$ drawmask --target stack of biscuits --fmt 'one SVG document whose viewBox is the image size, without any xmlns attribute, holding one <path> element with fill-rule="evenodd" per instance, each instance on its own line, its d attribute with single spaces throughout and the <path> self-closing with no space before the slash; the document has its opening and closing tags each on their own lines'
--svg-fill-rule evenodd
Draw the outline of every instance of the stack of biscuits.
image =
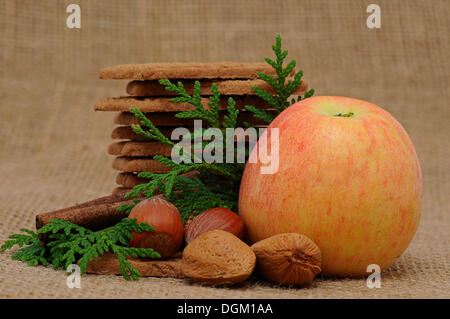
<svg viewBox="0 0 450 319">
<path fill-rule="evenodd" d="M 119 171 L 115 182 L 119 185 L 112 193 L 125 192 L 137 185 L 148 181 L 138 177 L 138 172 L 166 173 L 171 169 L 153 159 L 154 155 L 170 156 L 171 152 L 170 146 L 154 141 L 150 141 L 143 136 L 137 134 L 131 129 L 131 124 L 139 124 L 139 120 L 129 111 L 133 108 L 139 108 L 164 135 L 170 138 L 172 130 L 178 127 L 183 127 L 193 130 L 194 119 L 184 119 L 175 117 L 176 113 L 195 109 L 192 105 L 185 103 L 178 103 L 171 101 L 176 93 L 168 91 L 157 80 L 162 79 L 169 79 L 173 83 L 182 82 L 187 92 L 192 95 L 194 83 L 197 79 L 201 84 L 202 103 L 207 110 L 212 83 L 216 83 L 221 94 L 221 118 L 227 114 L 226 108 L 228 97 L 232 97 L 236 103 L 236 108 L 240 110 L 238 120 L 240 126 L 246 121 L 255 126 L 264 126 L 265 123 L 253 117 L 252 113 L 245 110 L 245 105 L 250 105 L 271 111 L 269 105 L 263 100 L 256 96 L 252 88 L 257 87 L 275 93 L 272 87 L 258 77 L 256 73 L 261 72 L 275 76 L 274 68 L 265 63 L 246 63 L 221 62 L 217 63 L 163 63 L 129 64 L 113 66 L 105 68 L 100 71 L 100 79 L 122 79 L 130 80 L 126 88 L 127 96 L 106 98 L 98 100 L 94 107 L 95 111 L 112 111 L 117 113 L 113 120 L 116 126 L 110 135 L 114 141 L 108 148 L 108 153 L 116 157 L 113 163 L 113 169 Z M 304 81 L 293 94 L 300 95 L 307 90 L 306 84 Z"/>
</svg>

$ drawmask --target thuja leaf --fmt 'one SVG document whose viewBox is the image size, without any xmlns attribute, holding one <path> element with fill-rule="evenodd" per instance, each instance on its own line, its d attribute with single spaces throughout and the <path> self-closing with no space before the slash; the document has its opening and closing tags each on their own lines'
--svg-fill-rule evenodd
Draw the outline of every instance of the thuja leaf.
<svg viewBox="0 0 450 319">
<path fill-rule="evenodd" d="M 246 105 L 245 108 L 253 113 L 254 117 L 262 120 L 269 124 L 273 121 L 273 117 L 271 113 L 265 110 L 259 109 L 255 107 L 250 105 Z"/>
<path fill-rule="evenodd" d="M 164 156 L 154 156 L 155 160 L 165 165 L 172 170 L 168 173 L 161 174 L 142 172 L 138 174 L 139 177 L 151 179 L 148 183 L 137 185 L 131 191 L 126 194 L 126 198 L 135 198 L 141 193 L 147 197 L 151 197 L 158 190 L 163 193 L 166 197 L 170 197 L 175 185 L 181 181 L 178 177 L 182 174 L 190 171 L 202 169 L 207 174 L 215 174 L 222 175 L 229 179 L 238 181 L 241 177 L 242 165 L 199 162 L 195 161 L 197 155 L 194 150 L 184 162 L 178 163 Z M 180 103 L 188 103 L 194 106 L 194 110 L 177 113 L 176 116 L 180 118 L 187 118 L 202 119 L 207 121 L 207 126 L 217 128 L 224 130 L 227 128 L 235 128 L 237 124 L 237 119 L 239 112 L 236 108 L 235 101 L 231 98 L 228 99 L 227 110 L 228 114 L 224 116 L 224 121 L 220 126 L 220 93 L 215 82 L 211 87 L 212 94 L 208 103 L 208 110 L 203 105 L 201 95 L 201 88 L 199 80 L 195 82 L 192 96 L 187 92 L 181 82 L 175 84 L 166 79 L 163 79 L 158 82 L 165 86 L 166 90 L 178 93 L 178 96 L 171 99 L 175 102 Z M 159 131 L 143 113 L 138 110 L 134 110 L 135 116 L 140 120 L 141 124 L 150 129 L 146 131 L 139 126 L 133 126 L 133 130 L 137 133 L 150 139 L 158 139 L 164 143 L 163 136 Z M 121 211 L 130 212 L 134 205 L 123 205 L 118 209 Z M 201 141 L 201 152 L 207 144 L 208 146 L 208 141 Z M 191 138 L 196 138 L 197 132 L 193 132 Z"/>
<path fill-rule="evenodd" d="M 68 236 L 69 235 L 73 232 L 77 233 L 83 236 L 90 231 L 85 228 L 82 227 L 62 219 L 52 219 L 49 223 L 45 225 L 37 231 L 39 234 L 52 233 L 54 234 L 62 231 L 63 232 Z"/>
<path fill-rule="evenodd" d="M 236 104 L 234 100 L 230 97 L 228 100 L 228 104 L 227 109 L 228 113 L 229 114 L 224 116 L 224 121 L 222 125 L 225 128 L 236 128 L 237 124 L 237 119 L 239 112 L 239 110 L 235 108 Z"/>
<path fill-rule="evenodd" d="M 237 190 L 229 186 L 222 188 L 213 185 L 215 183 L 210 183 L 206 184 L 198 178 L 191 179 L 181 176 L 179 178 L 184 179 L 183 183 L 180 183 L 175 186 L 176 193 L 174 191 L 168 199 L 179 209 L 183 222 L 186 222 L 189 216 L 198 214 L 208 209 L 216 207 L 225 207 L 237 211 Z M 224 182 L 223 180 L 219 180 L 219 184 Z"/>
<path fill-rule="evenodd" d="M 199 81 L 195 81 L 194 86 L 194 94 L 190 96 L 185 89 L 182 82 L 178 82 L 175 92 L 177 92 L 180 96 L 171 99 L 175 102 L 189 103 L 195 107 L 195 110 L 189 111 L 180 112 L 175 115 L 178 118 L 185 118 L 202 119 L 208 122 L 208 127 L 219 127 L 220 96 L 220 94 L 215 83 L 212 85 L 211 89 L 213 94 L 210 99 L 208 103 L 209 109 L 205 109 L 202 103 L 200 94 L 201 90 L 200 83 Z M 175 87 L 169 80 L 160 80 L 160 83 L 166 86 L 166 90 L 170 90 L 169 91 Z"/>
<path fill-rule="evenodd" d="M 52 263 L 55 269 L 62 267 L 67 268 L 70 264 L 78 263 L 80 267 L 80 272 L 84 273 L 89 262 L 103 254 L 110 251 L 116 254 L 118 258 L 120 268 L 125 270 L 123 273 L 125 279 L 136 279 L 140 276 L 139 272 L 130 265 L 126 260 L 126 256 L 159 258 L 160 254 L 150 248 L 140 248 L 128 247 L 128 243 L 132 237 L 132 232 L 145 232 L 154 231 L 153 227 L 145 223 L 137 223 L 136 219 L 128 218 L 124 218 L 115 225 L 106 229 L 95 232 L 74 224 L 68 221 L 59 219 L 53 219 L 35 233 L 25 229 L 21 229 L 28 234 L 16 234 L 10 235 L 8 240 L 1 247 L 1 251 L 11 248 L 15 245 L 22 247 L 11 257 L 32 265 Z M 48 234 L 48 242 L 46 246 L 42 245 L 40 240 L 37 234 Z"/>
<path fill-rule="evenodd" d="M 289 98 L 302 82 L 303 71 L 301 70 L 295 73 L 293 79 L 287 79 L 296 66 L 296 61 L 292 60 L 284 67 L 288 51 L 282 49 L 282 40 L 280 35 L 276 35 L 276 43 L 271 47 L 275 55 L 275 61 L 269 58 L 265 58 L 266 62 L 273 67 L 277 75 L 276 77 L 262 73 L 258 73 L 258 77 L 263 80 L 275 89 L 276 94 L 269 92 L 258 87 L 254 87 L 252 88 L 256 95 L 268 103 L 269 105 L 280 113 L 294 103 L 303 100 L 300 95 L 297 100 L 293 99 L 289 102 Z M 270 124 L 273 119 L 273 117 L 263 110 L 261 110 L 251 106 L 246 106 L 246 109 L 253 113 L 254 117 L 263 120 L 267 123 Z M 314 90 L 311 89 L 305 93 L 303 99 L 310 98 L 314 94 Z"/>
<path fill-rule="evenodd" d="M 135 124 L 131 126 L 133 131 L 137 134 L 144 136 L 148 139 L 158 141 L 164 144 L 172 146 L 175 144 L 167 138 L 157 127 L 155 127 L 153 123 L 144 115 L 140 109 L 136 108 L 132 108 L 131 111 L 140 121 L 141 125 Z M 146 130 L 143 129 L 142 126 L 146 127 L 148 129 Z"/>
<path fill-rule="evenodd" d="M 20 247 L 31 244 L 34 242 L 35 236 L 36 234 L 32 231 L 24 228 L 20 228 L 21 231 L 27 233 L 25 234 L 13 234 L 8 236 L 9 240 L 5 241 L 5 243 L 0 247 L 0 251 L 4 251 L 13 247 L 14 245 L 18 245 Z"/>
<path fill-rule="evenodd" d="M 36 233 L 28 229 L 22 228 L 21 231 L 27 234 L 13 234 L 8 237 L 9 239 L 0 247 L 0 251 L 4 251 L 11 248 L 16 245 L 19 246 L 18 251 L 14 253 L 11 257 L 12 259 L 21 261 L 26 263 L 31 266 L 35 266 L 41 264 L 45 266 L 48 262 L 45 256 L 46 249 L 42 244 Z"/>
</svg>

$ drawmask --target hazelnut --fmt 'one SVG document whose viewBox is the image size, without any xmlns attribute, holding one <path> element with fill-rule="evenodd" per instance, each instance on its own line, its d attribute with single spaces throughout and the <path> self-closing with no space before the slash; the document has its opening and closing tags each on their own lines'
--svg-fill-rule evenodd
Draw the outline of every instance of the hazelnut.
<svg viewBox="0 0 450 319">
<path fill-rule="evenodd" d="M 224 207 L 217 207 L 208 210 L 200 214 L 192 220 L 185 224 L 185 240 L 187 244 L 204 232 L 218 229 L 230 232 L 241 239 L 244 237 L 245 229 L 243 220 L 234 212 Z"/>
<path fill-rule="evenodd" d="M 155 231 L 139 233 L 132 232 L 133 237 L 130 243 L 130 247 L 147 248 L 151 248 L 160 254 L 161 257 L 166 258 L 171 256 L 178 252 L 182 244 L 184 232 L 184 228 L 179 211 L 174 205 L 158 196 L 146 199 L 137 204 L 131 211 L 128 218 L 136 218 L 138 223 L 145 222 L 154 227 Z"/>
<path fill-rule="evenodd" d="M 222 230 L 215 230 L 203 233 L 186 246 L 183 252 L 181 263 L 181 269 L 184 276 L 191 278 L 192 281 L 212 285 L 235 284 L 243 281 L 250 277 L 254 269 L 256 261 L 255 255 L 251 248 L 237 237 L 230 233 Z"/>
<path fill-rule="evenodd" d="M 294 286 L 299 286 L 310 283 L 316 275 L 321 272 L 321 252 L 317 245 L 310 239 L 304 235 L 296 233 L 285 233 L 276 235 L 260 241 L 251 246 L 256 255 L 257 259 L 256 270 L 260 275 L 268 280 L 276 283 Z"/>
</svg>

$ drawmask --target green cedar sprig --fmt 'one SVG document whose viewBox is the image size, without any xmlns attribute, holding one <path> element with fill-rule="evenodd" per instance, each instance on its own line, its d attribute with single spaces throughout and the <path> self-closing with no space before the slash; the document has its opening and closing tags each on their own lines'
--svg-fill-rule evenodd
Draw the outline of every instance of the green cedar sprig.
<svg viewBox="0 0 450 319">
<path fill-rule="evenodd" d="M 202 119 L 208 122 L 208 127 L 221 128 L 234 128 L 236 127 L 239 110 L 235 108 L 235 101 L 230 97 L 227 102 L 228 102 L 227 108 L 228 114 L 224 118 L 222 125 L 221 125 L 219 120 L 220 104 L 220 93 L 216 83 L 211 84 L 211 88 L 212 94 L 208 103 L 209 109 L 205 109 L 201 100 L 201 85 L 199 81 L 195 81 L 194 85 L 193 94 L 192 96 L 187 93 L 182 82 L 180 80 L 176 85 L 167 79 L 162 79 L 158 82 L 164 86 L 167 91 L 175 92 L 180 95 L 171 100 L 178 103 L 187 103 L 194 106 L 196 110 L 179 112 L 175 116 L 178 118 L 185 118 Z"/>
<path fill-rule="evenodd" d="M 44 266 L 48 264 L 45 254 L 46 250 L 42 244 L 37 234 L 30 230 L 23 228 L 19 229 L 27 234 L 13 234 L 8 237 L 9 239 L 0 247 L 0 251 L 4 251 L 11 248 L 16 245 L 19 246 L 19 250 L 10 257 L 14 260 L 18 260 L 26 263 L 30 266 L 36 266 L 40 264 Z"/>
<path fill-rule="evenodd" d="M 154 159 L 172 168 L 171 172 L 165 173 L 142 172 L 137 175 L 142 178 L 151 179 L 148 183 L 138 185 L 125 195 L 126 198 L 135 198 L 135 203 L 137 203 L 136 197 L 141 193 L 147 197 L 152 197 L 157 189 L 171 202 L 179 209 L 183 222 L 186 222 L 190 214 L 195 214 L 219 206 L 231 209 L 237 209 L 237 190 L 240 182 L 240 178 L 237 179 L 233 176 L 241 176 L 241 171 L 244 167 L 232 167 L 206 163 L 178 164 L 163 156 L 155 156 Z M 202 176 L 209 176 L 209 180 L 223 181 L 225 183 L 232 181 L 231 183 L 234 187 L 221 188 L 214 185 L 207 184 L 198 178 L 193 179 L 180 175 L 191 171 L 197 171 L 201 172 Z M 129 204 L 118 207 L 120 211 L 130 212 L 134 205 Z"/>
<path fill-rule="evenodd" d="M 172 99 L 172 101 L 179 103 L 187 103 L 194 106 L 196 110 L 180 112 L 175 115 L 178 118 L 196 118 L 205 120 L 209 123 L 209 127 L 220 127 L 219 119 L 220 103 L 220 93 L 215 83 L 211 86 L 212 95 L 208 103 L 209 109 L 205 109 L 202 103 L 201 96 L 201 86 L 199 81 L 195 81 L 194 85 L 193 94 L 192 96 L 187 93 L 181 81 L 178 82 L 177 85 L 173 84 L 169 79 L 162 79 L 158 81 L 162 85 L 164 85 L 167 91 L 176 92 L 179 96 Z"/>
<path fill-rule="evenodd" d="M 225 207 L 237 213 L 238 192 L 236 192 L 236 187 L 238 187 L 239 183 L 230 183 L 219 176 L 211 175 L 206 175 L 203 181 L 196 177 L 192 178 L 188 178 L 184 176 L 180 176 L 178 181 L 174 188 L 175 190 L 168 198 L 178 209 L 184 223 L 190 218 L 211 208 L 220 207 Z M 214 178 L 216 183 L 211 183 Z"/>
<path fill-rule="evenodd" d="M 151 140 L 157 141 L 167 145 L 174 146 L 174 143 L 167 138 L 159 129 L 155 127 L 153 123 L 144 115 L 140 109 L 136 108 L 132 108 L 131 111 L 138 120 L 139 118 L 141 124 L 132 124 L 132 128 L 135 133 L 143 136 Z M 147 129 L 145 130 L 141 127 L 143 126 Z"/>
<path fill-rule="evenodd" d="M 167 174 L 162 174 L 143 172 L 138 175 L 144 178 L 149 178 L 152 180 L 147 184 L 136 185 L 133 190 L 126 195 L 130 197 L 141 192 L 147 197 L 153 196 L 153 191 L 150 189 L 157 183 L 160 189 L 167 199 L 177 207 L 180 213 L 183 224 L 190 218 L 198 214 L 211 208 L 220 207 L 225 207 L 233 211 L 237 211 L 238 192 L 236 192 L 239 182 L 230 183 L 229 181 L 217 175 L 210 174 L 203 172 L 202 180 L 197 177 L 190 178 L 173 172 L 170 176 L 174 176 L 170 190 L 168 190 L 167 185 L 169 183 Z M 134 205 L 129 205 L 118 208 L 122 211 L 130 212 Z"/>
<path fill-rule="evenodd" d="M 251 105 L 246 105 L 245 107 L 248 111 L 252 112 L 254 117 L 260 119 L 264 121 L 268 124 L 270 124 L 273 120 L 274 119 L 273 115 L 269 112 L 265 110 L 259 109 Z M 245 124 L 247 127 L 251 127 L 251 125 L 250 124 L 246 122 Z"/>
<path fill-rule="evenodd" d="M 142 172 L 137 175 L 139 177 L 151 180 L 147 183 L 138 185 L 134 187 L 132 191 L 128 192 L 125 196 L 125 198 L 134 198 L 142 192 L 144 196 L 149 197 L 153 196 L 155 190 L 157 189 L 167 197 L 172 193 L 174 185 L 180 180 L 185 181 L 181 174 L 196 170 L 209 171 L 219 175 L 222 175 L 230 180 L 240 181 L 238 172 L 235 170 L 231 170 L 225 166 L 203 162 L 203 163 L 182 164 L 174 163 L 171 159 L 157 154 L 154 159 L 172 169 L 167 173 L 160 173 Z M 126 212 L 130 206 L 121 206 L 120 210 L 123 211 L 123 207 L 127 207 Z"/>
<path fill-rule="evenodd" d="M 292 60 L 283 68 L 284 62 L 289 52 L 281 49 L 282 40 L 280 35 L 276 35 L 276 44 L 272 46 L 272 49 L 275 54 L 276 59 L 265 58 L 266 62 L 273 67 L 278 77 L 274 77 L 263 73 L 258 73 L 258 77 L 263 80 L 274 88 L 276 92 L 276 95 L 257 87 L 252 88 L 255 94 L 267 102 L 279 113 L 280 113 L 294 103 L 302 100 L 302 96 L 298 96 L 297 100 L 293 99 L 289 102 L 289 98 L 292 94 L 302 82 L 303 71 L 301 70 L 295 73 L 294 78 L 287 80 L 288 77 L 294 69 L 296 65 L 296 61 Z M 262 110 L 250 105 L 244 107 L 249 111 L 253 113 L 254 117 L 262 120 L 269 124 L 273 121 L 273 115 L 269 112 L 265 110 Z M 304 99 L 311 97 L 314 93 L 314 89 L 311 89 L 306 92 L 303 98 Z"/>
<path fill-rule="evenodd" d="M 237 208 L 237 202 L 238 184 L 241 179 L 244 163 L 209 163 L 205 162 L 197 163 L 195 159 L 195 142 L 194 151 L 183 163 L 176 163 L 172 159 L 159 155 L 152 158 L 172 169 L 167 173 L 160 173 L 140 172 L 137 177 L 150 179 L 149 182 L 135 186 L 132 191 L 126 194 L 126 198 L 134 198 L 136 203 L 136 197 L 141 193 L 147 197 L 151 197 L 157 189 L 167 198 L 178 207 L 184 222 L 190 214 L 194 214 L 200 210 L 216 207 L 220 204 L 225 207 Z M 175 117 L 184 118 L 202 119 L 206 121 L 209 128 L 217 128 L 226 134 L 226 128 L 236 128 L 239 111 L 233 99 L 229 97 L 227 107 L 227 114 L 221 124 L 219 115 L 220 109 L 220 93 L 215 83 L 211 85 L 212 95 L 207 103 L 208 108 L 203 107 L 200 82 L 196 81 L 194 85 L 194 91 L 192 96 L 185 90 L 184 85 L 179 81 L 176 86 L 169 80 L 163 79 L 159 81 L 169 91 L 176 92 L 179 96 L 172 99 L 174 102 L 191 104 L 195 110 L 177 113 Z M 139 109 L 131 110 L 140 121 L 141 125 L 136 125 L 132 128 L 136 133 L 144 136 L 152 140 L 156 140 L 174 147 L 174 143 L 167 139 L 163 135 Z M 235 187 L 230 192 L 230 188 L 225 189 L 215 188 L 199 179 L 193 180 L 180 175 L 191 171 L 199 171 L 204 176 L 221 178 L 226 181 L 230 181 Z M 134 205 L 122 205 L 118 210 L 130 212 Z M 192 132 L 189 137 L 194 141 L 200 132 Z M 208 142 L 202 141 L 200 151 L 203 151 Z M 222 147 L 226 148 L 226 135 Z M 143 130 L 142 126 L 146 127 L 148 131 Z"/>
<path fill-rule="evenodd" d="M 30 230 L 22 229 L 28 235 L 20 234 L 9 235 L 10 240 L 8 240 L 1 246 L 1 251 L 11 248 L 17 244 L 20 248 L 11 258 L 25 262 L 33 266 L 40 264 L 44 265 L 48 264 L 52 264 L 55 269 L 62 267 L 66 269 L 70 264 L 79 263 L 81 274 L 85 272 L 88 262 L 107 252 L 111 252 L 117 255 L 122 276 L 128 280 L 132 279 L 137 280 L 141 275 L 138 270 L 132 267 L 130 263 L 125 259 L 129 256 L 136 257 L 144 257 L 159 258 L 160 254 L 149 248 L 139 248 L 129 247 L 128 244 L 132 237 L 131 232 L 143 232 L 154 231 L 153 227 L 145 223 L 136 223 L 136 219 L 124 218 L 115 225 L 109 228 L 95 232 L 61 219 L 53 219 L 46 225 L 39 229 L 36 233 Z M 48 234 L 49 241 L 46 246 L 43 246 L 37 234 Z"/>
<path fill-rule="evenodd" d="M 159 162 L 171 168 L 176 173 L 170 173 L 167 177 L 171 180 L 173 176 L 197 169 L 202 168 L 210 170 L 218 174 L 222 174 L 231 179 L 239 179 L 241 176 L 235 175 L 228 170 L 223 168 L 219 165 L 206 163 L 194 164 L 190 165 L 186 164 L 179 164 L 163 156 L 155 156 L 154 159 Z M 141 124 L 134 124 L 133 127 L 134 132 L 151 140 L 155 140 L 173 147 L 175 144 L 162 134 L 162 132 L 145 116 L 139 108 L 132 108 L 131 112 L 139 119 Z M 229 105 L 229 116 L 226 116 L 225 119 L 229 125 L 236 125 L 237 117 L 237 113 L 234 109 L 235 104 L 232 98 Z M 213 115 L 211 114 L 215 113 L 204 110 L 204 116 L 213 121 L 218 121 L 219 114 Z M 193 139 L 200 132 L 193 132 L 190 137 Z M 182 115 L 186 117 L 197 116 L 192 113 Z M 127 198 L 135 196 L 140 192 L 133 192 Z M 152 185 L 147 193 L 153 193 L 153 187 Z M 194 160 L 194 154 L 189 160 Z M 202 147 L 208 143 L 204 141 Z M 219 101 L 213 104 L 218 105 Z M 184 88 L 183 91 L 187 94 Z M 146 131 L 143 127 L 147 129 Z"/>
</svg>

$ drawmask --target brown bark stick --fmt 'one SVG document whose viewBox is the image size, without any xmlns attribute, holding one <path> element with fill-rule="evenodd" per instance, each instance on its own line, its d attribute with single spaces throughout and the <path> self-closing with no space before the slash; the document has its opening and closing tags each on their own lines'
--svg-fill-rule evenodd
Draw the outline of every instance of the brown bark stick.
<svg viewBox="0 0 450 319">
<path fill-rule="evenodd" d="M 87 207 L 92 206 L 108 203 L 116 202 L 124 200 L 123 195 L 125 194 L 116 194 L 113 196 L 109 195 L 91 200 L 68 207 L 52 211 L 52 213 L 57 213 L 55 212 L 62 213 L 72 211 Z M 38 215 L 42 215 L 45 213 L 42 213 Z"/>
<path fill-rule="evenodd" d="M 133 200 L 125 200 L 122 194 L 116 194 L 95 199 L 81 204 L 66 208 L 50 212 L 43 213 L 36 215 L 36 229 L 39 229 L 50 222 L 50 220 L 55 218 L 62 219 L 92 230 L 99 230 L 113 225 L 126 216 L 126 212 L 118 212 L 117 208 L 124 204 L 133 204 Z"/>
</svg>

